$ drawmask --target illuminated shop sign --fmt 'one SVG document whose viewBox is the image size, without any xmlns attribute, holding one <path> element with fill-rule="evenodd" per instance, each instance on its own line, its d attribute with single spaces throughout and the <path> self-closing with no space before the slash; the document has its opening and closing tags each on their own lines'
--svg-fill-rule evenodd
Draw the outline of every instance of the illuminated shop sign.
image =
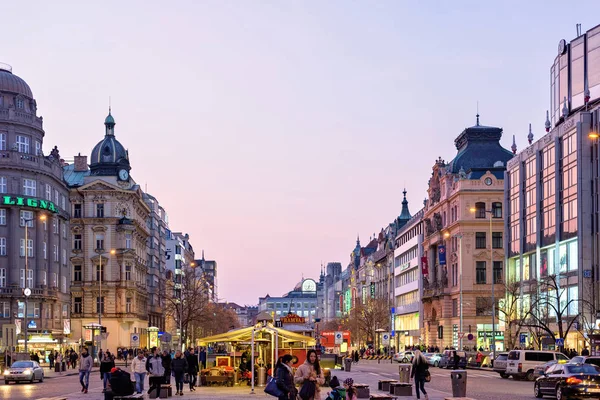
<svg viewBox="0 0 600 400">
<path fill-rule="evenodd" d="M 58 209 L 54 203 L 50 201 L 41 199 L 27 197 L 17 196 L 1 196 L 1 205 L 12 205 L 21 206 L 45 210 L 49 211 L 53 213 L 58 213 Z"/>
</svg>

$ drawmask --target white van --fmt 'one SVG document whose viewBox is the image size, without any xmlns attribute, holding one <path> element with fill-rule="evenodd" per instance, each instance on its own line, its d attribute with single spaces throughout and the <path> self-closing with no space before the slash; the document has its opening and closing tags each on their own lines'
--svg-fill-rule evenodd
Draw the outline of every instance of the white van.
<svg viewBox="0 0 600 400">
<path fill-rule="evenodd" d="M 536 366 L 553 360 L 567 362 L 569 359 L 563 353 L 548 351 L 524 350 L 511 350 L 508 355 L 506 370 L 505 374 L 511 376 L 515 379 L 525 378 L 530 381 L 534 381 L 534 370 Z"/>
</svg>

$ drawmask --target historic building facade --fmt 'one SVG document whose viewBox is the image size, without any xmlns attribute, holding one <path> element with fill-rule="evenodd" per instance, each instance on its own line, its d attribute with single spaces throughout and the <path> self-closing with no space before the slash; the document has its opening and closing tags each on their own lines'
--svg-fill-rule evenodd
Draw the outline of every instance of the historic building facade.
<svg viewBox="0 0 600 400">
<path fill-rule="evenodd" d="M 20 348 L 23 349 L 25 328 L 29 335 L 28 351 L 45 348 L 56 348 L 70 332 L 70 319 L 69 294 L 70 272 L 68 256 L 70 240 L 68 190 L 62 176 L 62 161 L 56 146 L 46 155 L 43 150 L 44 131 L 42 117 L 37 117 L 37 105 L 30 88 L 25 81 L 13 74 L 9 66 L 0 65 L 0 324 L 16 323 Z"/>
<path fill-rule="evenodd" d="M 492 316 L 491 296 L 493 279 L 496 304 L 504 296 L 503 279 L 504 275 L 503 210 L 504 171 L 513 154 L 502 147 L 499 142 L 502 135 L 502 128 L 481 126 L 477 115 L 477 124 L 464 130 L 455 141 L 458 153 L 452 161 L 447 163 L 440 158 L 434 164 L 423 216 L 424 223 L 422 272 L 423 276 L 423 341 L 428 345 L 456 347 L 462 346 L 490 348 L 492 343 L 492 334 L 496 336 L 497 350 L 502 348 L 503 334 L 495 318 L 495 333 L 492 333 Z"/>
<path fill-rule="evenodd" d="M 118 347 L 131 346 L 131 334 L 138 333 L 143 347 L 147 341 L 149 291 L 147 283 L 148 261 L 147 243 L 150 233 L 147 224 L 151 211 L 144 200 L 142 191 L 129 174 L 131 167 L 129 163 L 128 153 L 114 135 L 115 122 L 110 112 L 105 121 L 105 137 L 92 150 L 89 167 L 86 156 L 76 156 L 74 164 L 64 167 L 65 179 L 69 183 L 72 208 L 71 230 L 72 240 L 70 259 L 72 266 L 71 292 L 73 337 L 85 343 L 98 345 L 97 337 L 101 331 L 92 328 L 94 323 L 106 327 L 107 334 L 101 336 L 100 348 L 114 350 Z"/>
</svg>

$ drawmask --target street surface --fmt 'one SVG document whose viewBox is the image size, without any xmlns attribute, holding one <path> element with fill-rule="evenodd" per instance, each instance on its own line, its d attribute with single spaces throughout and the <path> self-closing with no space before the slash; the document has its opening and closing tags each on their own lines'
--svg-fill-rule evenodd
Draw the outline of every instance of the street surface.
<svg viewBox="0 0 600 400">
<path fill-rule="evenodd" d="M 41 383 L 0 385 L 0 399 L 23 400 L 29 400 L 64 395 L 70 400 L 103 400 L 102 388 L 99 373 L 95 368 L 90 377 L 90 390 L 88 394 L 81 393 L 77 375 L 71 375 L 77 372 L 70 370 L 62 375 L 47 372 L 45 381 Z M 478 400 L 497 400 L 501 399 L 522 400 L 534 400 L 533 389 L 533 382 L 508 380 L 500 378 L 499 375 L 488 370 L 470 370 L 466 371 L 468 376 L 467 387 L 467 397 Z M 370 385 L 371 393 L 377 393 L 377 383 L 379 379 L 398 379 L 398 363 L 381 362 L 361 360 L 358 364 L 353 364 L 350 372 L 335 370 L 331 372 L 342 381 L 348 377 L 352 377 L 356 383 L 364 383 Z M 223 387 L 198 387 L 195 393 L 190 393 L 186 384 L 182 399 L 198 399 L 225 400 L 241 399 L 274 398 L 265 394 L 262 388 L 256 387 L 254 396 L 250 394 L 250 387 L 244 386 L 231 388 Z M 450 370 L 445 370 L 432 367 L 430 371 L 432 376 L 432 381 L 426 385 L 430 400 L 441 400 L 452 396 L 450 376 Z M 327 390 L 323 387 L 322 398 L 326 398 Z M 416 398 L 413 386 L 413 394 L 412 399 Z M 399 397 L 400 400 L 410 397 Z M 148 385 L 146 380 L 146 390 Z"/>
</svg>

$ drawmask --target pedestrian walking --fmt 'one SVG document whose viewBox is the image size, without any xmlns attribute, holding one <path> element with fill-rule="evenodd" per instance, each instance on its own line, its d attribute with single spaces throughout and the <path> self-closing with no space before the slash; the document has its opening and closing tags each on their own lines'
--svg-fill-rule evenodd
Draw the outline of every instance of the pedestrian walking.
<svg viewBox="0 0 600 400">
<path fill-rule="evenodd" d="M 454 350 L 453 354 L 454 368 L 456 371 L 459 367 L 460 357 L 458 353 L 458 351 Z"/>
<path fill-rule="evenodd" d="M 320 385 L 323 385 L 325 381 L 323 373 L 319 363 L 316 351 L 312 349 L 307 352 L 307 356 L 306 360 L 297 370 L 293 381 L 297 384 L 301 384 L 300 395 L 302 397 L 303 390 L 305 385 L 314 385 L 314 392 L 302 400 L 310 400 L 321 399 L 320 390 Z"/>
<path fill-rule="evenodd" d="M 189 353 L 186 357 L 188 367 L 189 381 L 189 385 L 190 391 L 195 391 L 195 387 L 197 379 L 199 364 L 198 355 L 196 355 L 194 349 L 189 349 Z"/>
<path fill-rule="evenodd" d="M 152 353 L 151 357 L 147 361 L 146 365 L 149 376 L 149 384 L 150 388 L 148 392 L 149 394 L 155 389 L 158 397 L 160 390 L 160 385 L 164 382 L 164 378 L 165 370 L 162 362 L 162 358 L 159 351 L 154 346 L 151 351 Z"/>
<path fill-rule="evenodd" d="M 276 366 L 275 370 L 276 384 L 279 390 L 280 390 L 284 393 L 277 400 L 296 400 L 297 396 L 297 390 L 294 383 L 294 377 L 292 367 L 293 356 L 288 354 L 282 356 Z"/>
<path fill-rule="evenodd" d="M 110 372 L 115 366 L 114 360 L 112 358 L 109 353 L 105 353 L 100 363 L 100 374 L 103 381 L 103 393 L 105 393 L 107 389 L 107 385 L 110 379 Z"/>
<path fill-rule="evenodd" d="M 425 358 L 420 350 L 416 350 L 413 358 L 412 365 L 411 378 L 414 378 L 416 395 L 418 400 L 420 397 L 420 392 L 422 392 L 424 396 L 425 400 L 428 400 L 428 395 L 426 391 L 424 386 L 426 381 L 430 380 L 429 366 L 426 358 Z"/>
<path fill-rule="evenodd" d="M 175 376 L 176 386 L 176 394 L 174 395 L 179 395 L 183 396 L 183 387 L 184 375 L 188 369 L 187 361 L 180 350 L 177 350 L 174 358 L 171 363 L 172 370 Z"/>
<path fill-rule="evenodd" d="M 84 347 L 81 354 L 81 361 L 79 369 L 79 378 L 83 393 L 88 393 L 89 383 L 89 377 L 93 367 L 93 362 L 92 358 L 88 353 L 87 347 Z"/>
<path fill-rule="evenodd" d="M 165 371 L 164 376 L 164 383 L 170 385 L 170 381 L 172 370 L 171 364 L 172 360 L 171 356 L 167 350 L 164 350 L 162 356 L 162 364 Z"/>
<path fill-rule="evenodd" d="M 144 383 L 146 372 L 146 363 L 147 359 L 145 358 L 143 353 L 139 350 L 138 356 L 134 358 L 131 365 L 132 369 L 132 372 L 134 375 L 136 383 L 136 391 L 139 395 L 144 391 Z"/>
<path fill-rule="evenodd" d="M 359 353 L 360 352 L 356 351 L 354 353 L 354 362 L 357 363 L 359 362 Z"/>
</svg>

